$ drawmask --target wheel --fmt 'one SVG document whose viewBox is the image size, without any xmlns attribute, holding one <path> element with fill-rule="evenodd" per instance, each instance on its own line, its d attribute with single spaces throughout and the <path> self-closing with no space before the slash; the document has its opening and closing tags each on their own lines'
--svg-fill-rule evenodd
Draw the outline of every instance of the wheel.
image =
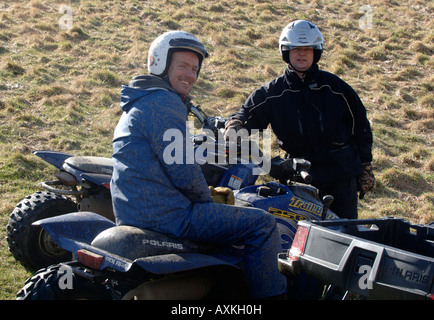
<svg viewBox="0 0 434 320">
<path fill-rule="evenodd" d="M 75 202 L 68 198 L 46 191 L 41 191 L 28 196 L 17 205 L 11 214 L 7 226 L 7 239 L 9 250 L 13 255 L 16 260 L 20 262 L 23 266 L 33 271 L 64 261 L 71 260 L 72 255 L 58 246 L 46 232 L 39 226 L 33 226 L 32 223 L 39 220 L 77 211 L 77 206 Z"/>
<path fill-rule="evenodd" d="M 39 271 L 32 277 L 27 280 L 23 288 L 17 294 L 17 300 L 80 300 L 84 299 L 93 300 L 102 300 L 111 299 L 109 292 L 105 289 L 103 285 L 97 285 L 90 280 L 76 275 L 73 270 L 77 270 L 78 262 L 71 262 L 69 263 L 62 263 L 48 267 Z"/>
</svg>

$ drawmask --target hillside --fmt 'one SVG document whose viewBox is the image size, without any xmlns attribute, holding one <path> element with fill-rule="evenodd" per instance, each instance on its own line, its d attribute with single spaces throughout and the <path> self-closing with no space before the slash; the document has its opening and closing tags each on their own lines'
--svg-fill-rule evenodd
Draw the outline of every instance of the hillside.
<svg viewBox="0 0 434 320">
<path fill-rule="evenodd" d="M 300 18 L 310 20 L 319 27 L 325 37 L 325 50 L 319 66 L 325 70 L 338 74 L 358 92 L 368 111 L 374 134 L 374 169 L 377 180 L 376 188 L 360 202 L 360 217 L 399 216 L 421 224 L 434 221 L 434 99 L 433 88 L 434 66 L 434 2 L 426 0 L 403 2 L 393 0 L 347 1 L 263 0 L 257 1 L 237 0 L 215 1 L 211 0 L 111 1 L 80 0 L 58 1 L 25 1 L 14 0 L 0 3 L 0 194 L 0 299 L 14 299 L 16 293 L 30 274 L 14 261 L 7 249 L 4 227 L 13 208 L 23 197 L 39 189 L 38 182 L 51 179 L 55 170 L 31 154 L 33 150 L 48 149 L 80 155 L 111 156 L 111 136 L 120 114 L 119 102 L 120 85 L 127 83 L 132 76 L 146 73 L 147 50 L 153 39 L 166 30 L 181 29 L 191 32 L 205 43 L 211 54 L 205 63 L 192 96 L 209 114 L 226 116 L 238 109 L 244 100 L 253 90 L 282 73 L 285 67 L 278 53 L 278 38 L 283 27 L 291 21 Z"/>
</svg>

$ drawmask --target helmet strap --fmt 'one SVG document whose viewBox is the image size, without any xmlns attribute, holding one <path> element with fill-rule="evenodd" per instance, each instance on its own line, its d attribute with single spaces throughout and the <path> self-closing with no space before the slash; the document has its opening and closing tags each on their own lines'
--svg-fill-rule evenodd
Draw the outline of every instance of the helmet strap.
<svg viewBox="0 0 434 320">
<path fill-rule="evenodd" d="M 288 65 L 290 69 L 296 71 L 298 73 L 304 74 L 303 75 L 303 79 L 305 75 L 312 67 L 313 65 L 312 63 L 312 66 L 308 67 L 310 68 L 304 71 L 299 70 L 294 67 L 290 61 L 289 60 L 289 64 Z"/>
</svg>

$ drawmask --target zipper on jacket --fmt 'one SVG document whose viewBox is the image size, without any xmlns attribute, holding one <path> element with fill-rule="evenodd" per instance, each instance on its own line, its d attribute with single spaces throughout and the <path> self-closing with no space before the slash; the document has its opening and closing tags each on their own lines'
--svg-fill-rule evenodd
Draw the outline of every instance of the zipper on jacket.
<svg viewBox="0 0 434 320">
<path fill-rule="evenodd" d="M 319 121 L 320 129 L 321 133 L 324 133 L 324 128 L 323 117 L 322 113 L 320 109 L 316 107 L 314 103 L 311 103 L 311 104 L 316 111 L 318 112 L 319 116 Z"/>
<path fill-rule="evenodd" d="M 299 128 L 299 130 L 302 137 L 303 135 L 303 129 L 301 119 L 301 113 L 299 108 L 297 108 L 297 117 Z"/>
</svg>

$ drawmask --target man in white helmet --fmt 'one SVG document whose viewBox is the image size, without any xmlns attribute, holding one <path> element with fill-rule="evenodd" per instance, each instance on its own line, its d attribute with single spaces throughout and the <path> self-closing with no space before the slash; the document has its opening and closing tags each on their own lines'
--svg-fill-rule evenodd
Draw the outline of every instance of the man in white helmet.
<svg viewBox="0 0 434 320">
<path fill-rule="evenodd" d="M 323 50 L 323 36 L 315 25 L 305 20 L 298 20 L 288 24 L 282 31 L 279 41 L 279 47 L 282 58 L 287 64 L 286 73 L 256 90 L 249 96 L 238 112 L 231 116 L 231 120 L 226 123 L 226 138 L 229 139 L 231 132 L 244 128 L 249 129 L 265 129 L 269 124 L 276 136 L 279 146 L 291 157 L 303 157 L 311 162 L 312 184 L 318 188 L 321 197 L 328 194 L 335 197 L 330 209 L 342 218 L 357 218 L 357 190 L 362 195 L 373 187 L 375 178 L 372 173 L 372 134 L 365 108 L 355 91 L 346 83 L 335 75 L 318 69 L 318 64 Z"/>
<path fill-rule="evenodd" d="M 113 155 L 114 169 L 111 185 L 112 200 L 117 224 L 134 226 L 148 229 L 186 239 L 202 242 L 225 244 L 243 244 L 245 248 L 244 262 L 247 279 L 253 298 L 262 298 L 278 296 L 286 293 L 286 278 L 279 273 L 277 266 L 277 255 L 282 249 L 274 217 L 260 209 L 239 207 L 214 202 L 202 171 L 197 163 L 188 165 L 184 153 L 182 163 L 166 163 L 164 154 L 166 148 L 173 142 L 163 138 L 168 130 L 177 129 L 185 135 L 186 131 L 188 95 L 198 77 L 203 60 L 208 56 L 208 52 L 200 41 L 190 33 L 179 31 L 172 31 L 163 34 L 154 40 L 149 50 L 148 67 L 150 75 L 135 77 L 128 86 L 123 86 L 121 93 L 121 105 L 123 113 L 114 133 L 113 146 Z M 186 141 L 188 137 L 184 136 L 182 150 L 186 150 Z"/>
</svg>

